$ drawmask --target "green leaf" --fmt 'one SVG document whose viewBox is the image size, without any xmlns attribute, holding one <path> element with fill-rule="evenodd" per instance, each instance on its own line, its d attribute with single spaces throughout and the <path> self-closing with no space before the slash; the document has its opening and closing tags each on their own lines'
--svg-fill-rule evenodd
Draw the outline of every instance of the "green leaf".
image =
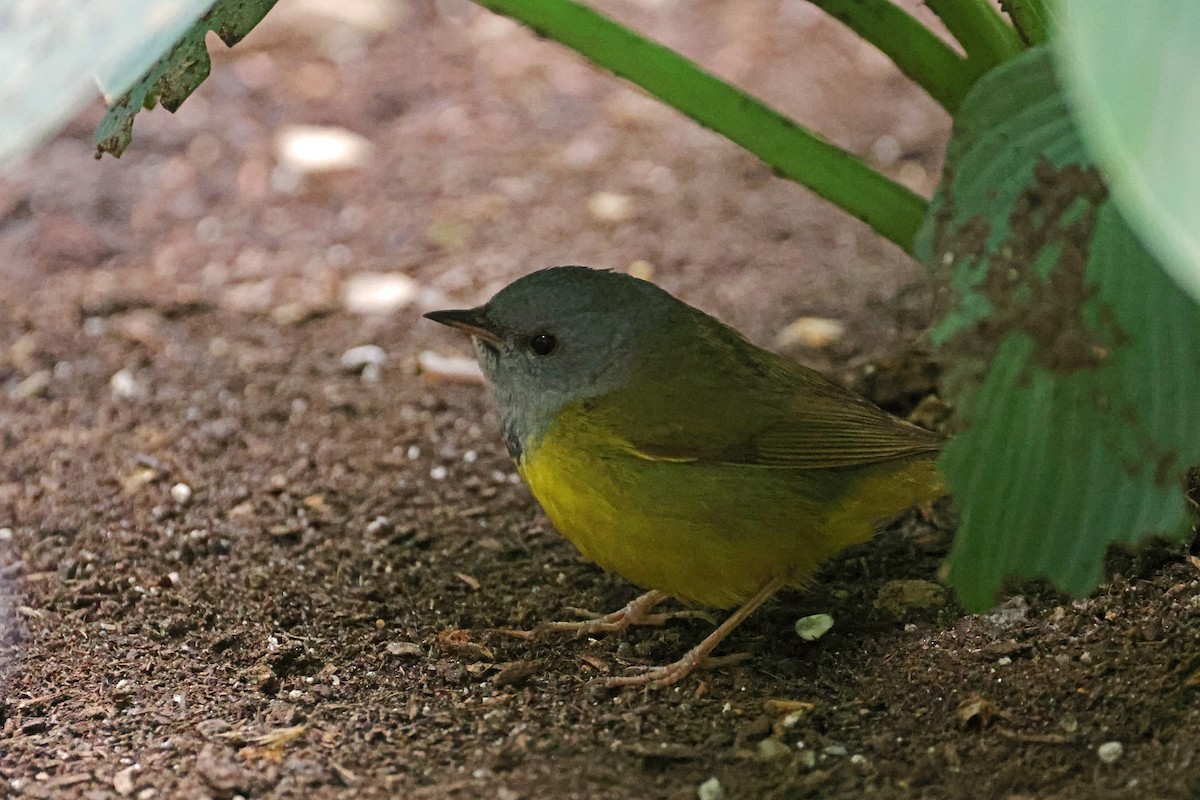
<svg viewBox="0 0 1200 800">
<path fill-rule="evenodd" d="M 950 577 L 968 607 L 983 608 L 992 601 L 1006 575 L 1046 577 L 1060 588 L 1079 595 L 1096 586 L 1108 543 L 1136 541 L 1150 534 L 1179 535 L 1187 528 L 1182 482 L 1188 466 L 1200 461 L 1200 310 L 1167 276 L 1125 224 L 1083 147 L 1054 74 L 1046 45 L 1005 63 L 978 82 L 961 108 L 949 149 L 945 178 L 918 239 L 918 255 L 952 288 L 945 318 L 933 333 L 946 372 L 943 389 L 955 407 L 958 431 L 940 461 L 962 513 L 961 526 L 949 559 Z"/>
<path fill-rule="evenodd" d="M 844 24 L 856 34 L 879 49 L 907 76 L 919 85 L 952 115 L 976 78 L 981 74 L 940 37 L 891 0 L 809 0 L 813 4 Z"/>
<path fill-rule="evenodd" d="M 131 141 L 134 115 L 144 107 L 149 108 L 157 102 L 173 113 L 209 75 L 211 64 L 205 42 L 207 31 L 214 31 L 228 47 L 232 47 L 254 28 L 274 5 L 277 0 L 217 0 L 207 12 L 188 28 L 172 48 L 139 77 L 123 95 L 109 104 L 109 111 L 94 132 L 98 158 L 105 152 L 119 157 Z"/>
<path fill-rule="evenodd" d="M 927 208 L 925 200 L 903 186 L 869 167 L 862 159 L 834 145 L 757 100 L 707 72 L 675 52 L 572 0 L 475 0 L 480 5 L 521 22 L 537 33 L 571 48 L 593 62 L 634 83 L 662 101 L 737 144 L 775 168 L 781 175 L 795 180 L 871 226 L 875 230 L 908 251 Z"/>
<path fill-rule="evenodd" d="M 1056 7 L 1061 34 L 1052 38 L 1063 79 L 1086 143 L 1095 156 L 1124 215 L 1180 285 L 1200 301 L 1200 48 L 1200 4 L 1192 0 L 1164 0 L 1143 4 L 1103 0 L 1061 0 Z"/>
<path fill-rule="evenodd" d="M 210 4 L 212 0 L 107 0 L 81 3 L 74 0 L 4 0 L 0 16 L 0 64 L 4 64 L 4 76 L 0 80 L 0 166 L 10 162 L 50 134 L 95 95 L 95 79 L 110 87 L 116 85 L 120 73 L 134 72 L 127 85 L 154 62 Z"/>
</svg>

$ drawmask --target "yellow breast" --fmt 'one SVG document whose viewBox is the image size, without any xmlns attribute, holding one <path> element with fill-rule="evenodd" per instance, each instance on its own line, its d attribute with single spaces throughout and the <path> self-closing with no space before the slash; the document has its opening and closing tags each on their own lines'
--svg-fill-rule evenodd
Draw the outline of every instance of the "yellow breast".
<svg viewBox="0 0 1200 800">
<path fill-rule="evenodd" d="M 797 585 L 805 581 L 822 561 L 842 548 L 870 537 L 879 522 L 921 499 L 918 486 L 937 486 L 932 459 L 922 458 L 843 470 L 778 470 L 729 464 L 706 464 L 641 458 L 622 447 L 619 439 L 596 427 L 582 410 L 568 406 L 540 438 L 526 442 L 518 470 L 555 526 L 585 557 L 643 587 L 662 591 L 683 600 L 721 609 L 738 605 L 770 579 L 783 576 Z"/>
</svg>

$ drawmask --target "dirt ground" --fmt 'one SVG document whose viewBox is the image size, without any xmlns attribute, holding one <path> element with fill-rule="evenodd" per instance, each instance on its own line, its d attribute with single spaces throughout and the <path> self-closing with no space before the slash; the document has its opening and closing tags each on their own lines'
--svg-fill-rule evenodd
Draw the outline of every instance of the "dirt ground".
<svg viewBox="0 0 1200 800">
<path fill-rule="evenodd" d="M 930 371 L 912 353 L 922 320 L 918 268 L 899 251 L 730 145 L 563 52 L 464 2 L 284 2 L 242 47 L 218 56 L 212 77 L 178 115 L 143 114 L 124 159 L 91 160 L 94 107 L 0 182 L 0 796 L 47 797 L 719 798 L 1192 798 L 1200 795 L 1200 564 L 1176 546 L 1111 559 L 1109 582 L 1091 599 L 1073 602 L 1036 586 L 1018 586 L 993 614 L 967 615 L 930 584 L 953 535 L 952 510 L 912 516 L 827 568 L 812 591 L 775 598 L 722 648 L 751 658 L 658 692 L 600 690 L 592 679 L 676 657 L 710 629 L 699 619 L 602 639 L 530 643 L 499 632 L 561 617 L 570 605 L 611 611 L 635 595 L 633 587 L 585 562 L 553 530 L 514 475 L 483 389 L 421 375 L 418 355 L 467 356 L 465 342 L 419 318 L 425 309 L 476 302 L 515 276 L 540 266 L 568 262 L 652 272 L 656 282 L 770 345 L 852 383 L 898 412 L 930 389 Z M 926 194 L 935 183 L 949 120 L 878 57 L 801 2 L 613 2 L 605 8 L 697 58 Z M 297 124 L 342 126 L 371 142 L 362 165 L 311 175 L 280 162 L 275 135 Z M 825 346 L 780 343 L 775 336 L 802 315 L 840 321 L 846 333 Z M 363 313 L 353 298 L 364 274 L 394 275 L 391 313 Z M 829 612 L 836 626 L 812 644 L 792 633 L 796 618 Z M 343 367 L 343 353 L 365 343 L 383 348 L 379 367 Z"/>
</svg>

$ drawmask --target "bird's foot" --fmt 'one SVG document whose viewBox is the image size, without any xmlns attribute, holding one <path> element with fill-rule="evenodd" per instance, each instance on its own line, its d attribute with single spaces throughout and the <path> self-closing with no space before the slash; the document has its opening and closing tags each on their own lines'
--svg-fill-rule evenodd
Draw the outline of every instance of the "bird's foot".
<svg viewBox="0 0 1200 800">
<path fill-rule="evenodd" d="M 532 632 L 532 638 L 539 638 L 551 634 L 570 634 L 578 637 L 606 633 L 622 632 L 635 625 L 661 625 L 676 615 L 667 613 L 651 613 L 653 609 L 668 597 L 659 591 L 650 591 L 635 599 L 618 611 L 608 614 L 599 614 L 583 609 L 572 608 L 567 610 L 585 618 L 580 621 L 565 621 L 545 622 L 536 626 Z"/>
<path fill-rule="evenodd" d="M 647 669 L 639 674 L 610 678 L 604 682 L 607 688 L 647 686 L 654 689 L 670 686 L 700 668 L 708 668 L 736 663 L 748 657 L 746 653 L 714 658 L 709 655 L 721 641 L 773 594 L 786 583 L 787 578 L 779 577 L 767 582 L 700 643 L 689 651 L 679 660 L 670 664 Z"/>
<path fill-rule="evenodd" d="M 607 688 L 646 687 L 653 689 L 662 689 L 679 681 L 696 671 L 702 669 L 710 669 L 739 663 L 750 657 L 751 653 L 738 653 L 716 657 L 708 656 L 698 647 L 690 651 L 677 661 L 672 663 L 655 667 L 638 667 L 641 671 L 636 674 L 605 679 L 602 684 Z"/>
</svg>

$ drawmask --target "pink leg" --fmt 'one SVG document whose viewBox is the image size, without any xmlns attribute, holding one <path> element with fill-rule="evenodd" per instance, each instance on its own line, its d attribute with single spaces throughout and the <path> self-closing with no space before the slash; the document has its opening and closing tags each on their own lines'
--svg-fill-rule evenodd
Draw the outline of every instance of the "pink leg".
<svg viewBox="0 0 1200 800">
<path fill-rule="evenodd" d="M 608 679 L 604 684 L 608 688 L 631 686 L 648 686 L 656 689 L 666 687 L 680 680 L 705 664 L 714 648 L 788 581 L 783 578 L 776 578 L 767 583 L 737 609 L 713 632 L 676 662 L 649 669 L 639 674 Z"/>
<path fill-rule="evenodd" d="M 588 618 L 577 622 L 545 622 L 536 626 L 533 632 L 534 637 L 540 637 L 547 634 L 566 633 L 581 636 L 603 633 L 622 632 L 635 625 L 663 625 L 672 615 L 650 613 L 655 607 L 668 598 L 666 594 L 653 590 L 647 592 L 630 602 L 624 607 L 613 613 L 601 615 L 582 609 L 570 609 Z"/>
</svg>

